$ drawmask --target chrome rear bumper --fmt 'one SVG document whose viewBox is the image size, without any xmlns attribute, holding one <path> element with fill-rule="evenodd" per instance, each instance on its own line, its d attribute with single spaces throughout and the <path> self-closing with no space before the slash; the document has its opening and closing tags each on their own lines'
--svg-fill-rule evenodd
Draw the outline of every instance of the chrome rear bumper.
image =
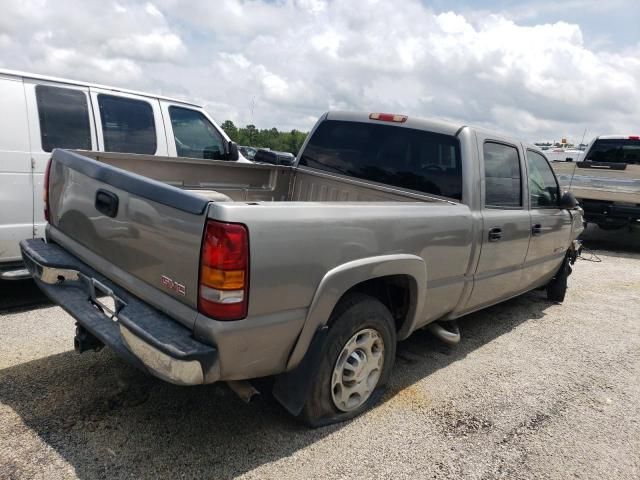
<svg viewBox="0 0 640 480">
<path fill-rule="evenodd" d="M 75 320 L 103 343 L 111 348 L 125 360 L 137 367 L 171 383 L 183 385 L 192 385 L 216 382 L 219 378 L 218 354 L 216 349 L 193 338 L 191 331 L 171 318 L 120 288 L 56 244 L 46 243 L 40 239 L 22 241 L 20 245 L 25 265 L 42 291 L 53 301 L 66 310 Z"/>
</svg>

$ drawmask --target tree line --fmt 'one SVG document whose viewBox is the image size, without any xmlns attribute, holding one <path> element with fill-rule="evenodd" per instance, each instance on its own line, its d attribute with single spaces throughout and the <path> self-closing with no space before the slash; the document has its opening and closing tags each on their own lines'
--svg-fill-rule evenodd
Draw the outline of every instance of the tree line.
<svg viewBox="0 0 640 480">
<path fill-rule="evenodd" d="M 248 125 L 244 127 L 236 127 L 231 120 L 226 120 L 221 126 L 231 140 L 242 146 L 249 146 L 261 148 L 268 148 L 278 151 L 289 152 L 295 155 L 297 154 L 307 135 L 307 132 L 301 132 L 295 129 L 288 132 L 282 132 L 277 130 L 277 128 L 265 129 L 257 129 L 255 125 Z"/>
</svg>

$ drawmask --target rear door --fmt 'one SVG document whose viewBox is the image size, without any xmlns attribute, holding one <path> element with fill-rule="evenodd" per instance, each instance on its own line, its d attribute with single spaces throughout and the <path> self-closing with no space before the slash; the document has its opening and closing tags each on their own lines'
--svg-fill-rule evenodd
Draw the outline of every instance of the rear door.
<svg viewBox="0 0 640 480">
<path fill-rule="evenodd" d="M 480 257 L 474 278 L 474 287 L 467 305 L 467 309 L 476 309 L 516 294 L 522 289 L 523 283 L 522 269 L 526 258 L 531 228 L 529 212 L 525 202 L 527 190 L 524 180 L 526 171 L 521 147 L 504 139 L 487 136 L 478 132 L 477 137 L 484 180 L 481 186 L 482 241 Z"/>
<path fill-rule="evenodd" d="M 557 180 L 548 161 L 542 154 L 528 148 L 526 152 L 529 184 L 529 196 L 532 234 L 529 245 L 524 272 L 524 285 L 532 288 L 539 284 L 544 284 L 557 270 L 564 257 L 571 234 L 572 219 L 568 210 L 559 208 L 560 190 Z"/>
<path fill-rule="evenodd" d="M 97 147 L 95 127 L 91 110 L 88 87 L 29 79 L 24 79 L 25 94 L 29 115 L 29 130 L 33 171 L 33 212 L 35 236 L 44 236 L 45 218 L 44 220 L 43 184 L 44 172 L 52 151 L 56 148 L 83 150 L 93 150 Z"/>
<path fill-rule="evenodd" d="M 90 89 L 97 129 L 98 146 L 100 151 L 142 154 L 166 156 L 168 154 L 167 143 L 159 101 L 155 98 L 136 95 L 92 87 Z"/>
</svg>

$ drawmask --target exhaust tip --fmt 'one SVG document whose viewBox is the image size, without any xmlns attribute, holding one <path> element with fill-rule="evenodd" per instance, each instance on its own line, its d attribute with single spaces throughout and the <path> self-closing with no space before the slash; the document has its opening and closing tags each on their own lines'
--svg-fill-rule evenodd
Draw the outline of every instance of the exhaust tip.
<svg viewBox="0 0 640 480">
<path fill-rule="evenodd" d="M 448 321 L 446 322 L 433 322 L 427 326 L 428 331 L 440 340 L 451 346 L 456 345 L 460 342 L 461 338 L 459 327 L 456 321 Z M 442 325 L 446 324 L 446 328 Z"/>
<path fill-rule="evenodd" d="M 249 381 L 243 380 L 239 381 L 228 381 L 226 382 L 230 389 L 244 402 L 248 404 L 256 396 L 261 394 Z"/>
</svg>

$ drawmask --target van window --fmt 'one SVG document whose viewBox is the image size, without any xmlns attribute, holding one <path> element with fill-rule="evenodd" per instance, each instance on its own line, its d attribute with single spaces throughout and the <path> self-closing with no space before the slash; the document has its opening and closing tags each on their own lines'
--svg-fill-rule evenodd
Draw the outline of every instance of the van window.
<svg viewBox="0 0 640 480">
<path fill-rule="evenodd" d="M 200 112 L 185 108 L 170 106 L 169 110 L 175 141 L 177 156 L 184 157 L 210 159 L 225 159 L 225 152 L 223 138 L 207 118 Z"/>
<path fill-rule="evenodd" d="M 98 101 L 103 131 L 105 151 L 145 154 L 155 154 L 157 147 L 156 133 L 153 110 L 150 104 L 145 101 L 109 95 L 99 94 Z"/>
<path fill-rule="evenodd" d="M 636 139 L 597 139 L 587 154 L 586 161 L 613 163 L 640 164 L 640 140 Z"/>
<path fill-rule="evenodd" d="M 485 206 L 503 208 L 516 208 L 522 206 L 521 191 L 521 174 L 518 150 L 513 146 L 498 143 L 486 142 L 483 148 L 485 176 Z"/>
<path fill-rule="evenodd" d="M 540 154 L 534 151 L 527 150 L 527 158 L 529 174 L 529 189 L 532 209 L 543 208 L 558 208 L 559 200 L 559 187 L 555 176 L 550 166 L 545 158 Z"/>
<path fill-rule="evenodd" d="M 329 172 L 333 172 L 430 194 L 440 195 L 458 200 L 462 199 L 462 175 L 460 149 L 457 137 L 395 126 L 345 121 L 327 120 L 320 124 L 309 141 L 298 164 Z"/>
<path fill-rule="evenodd" d="M 42 149 L 47 152 L 51 152 L 55 148 L 80 149 L 91 150 L 91 139 L 89 113 L 86 94 L 79 90 L 41 85 L 37 85 L 35 88 L 39 119 Z"/>
</svg>

